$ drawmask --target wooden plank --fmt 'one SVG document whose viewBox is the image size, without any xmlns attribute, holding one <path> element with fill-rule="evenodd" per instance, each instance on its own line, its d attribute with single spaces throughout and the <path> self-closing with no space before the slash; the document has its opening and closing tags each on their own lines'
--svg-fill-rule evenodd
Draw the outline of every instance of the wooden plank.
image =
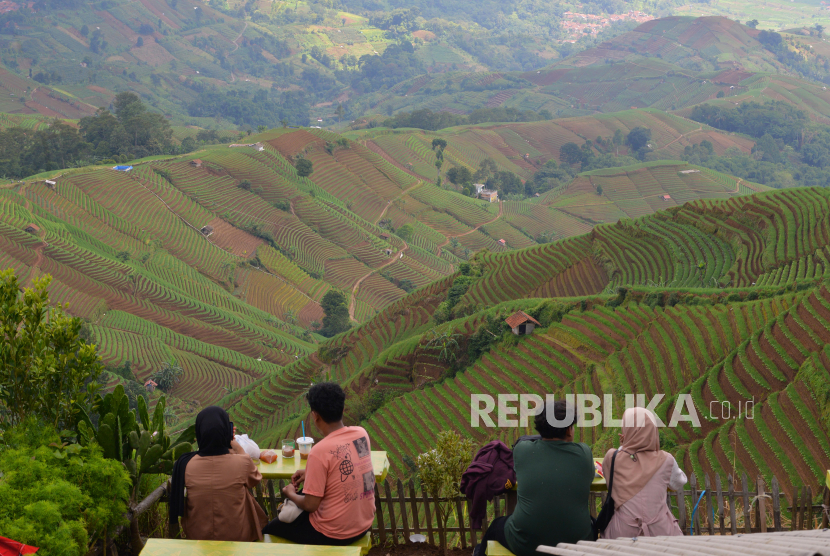
<svg viewBox="0 0 830 556">
<path fill-rule="evenodd" d="M 410 501 L 414 533 L 418 534 L 422 533 L 421 532 L 419 514 L 417 507 L 416 494 L 415 488 L 413 483 L 411 479 L 408 483 L 410 496 Z"/>
<path fill-rule="evenodd" d="M 751 511 L 749 499 L 749 494 L 746 474 L 744 472 L 742 475 L 742 484 L 743 510 L 745 522 L 745 533 L 751 533 Z"/>
<path fill-rule="evenodd" d="M 268 480 L 267 485 L 269 502 L 269 506 L 271 510 L 271 519 L 276 519 L 278 511 L 277 509 L 278 505 L 275 492 L 273 480 Z"/>
<path fill-rule="evenodd" d="M 470 529 L 471 543 L 473 548 L 478 544 L 477 539 L 477 529 L 473 528 L 472 524 L 472 520 L 470 516 Z M 471 502 L 469 499 L 465 499 L 465 506 L 468 517 L 470 514 L 470 506 Z"/>
<path fill-rule="evenodd" d="M 725 525 L 724 504 L 722 483 L 719 474 L 715 474 L 715 484 L 718 508 L 719 530 L 719 535 L 725 535 Z"/>
<path fill-rule="evenodd" d="M 462 549 L 467 549 L 467 533 L 465 523 L 463 508 L 460 498 L 455 498 L 455 506 L 458 524 L 460 531 Z"/>
<path fill-rule="evenodd" d="M 386 542 L 386 532 L 384 523 L 382 503 L 381 504 L 380 489 L 376 483 L 375 488 L 375 496 L 376 514 L 376 518 L 378 522 L 378 530 L 380 541 L 381 546 L 385 546 Z"/>
<path fill-rule="evenodd" d="M 806 527 L 807 530 L 813 530 L 813 502 L 812 489 L 810 486 L 806 486 L 806 494 L 804 502 L 804 506 L 807 510 Z"/>
<path fill-rule="evenodd" d="M 773 476 L 771 483 L 773 511 L 774 528 L 776 532 L 782 531 L 780 497 L 780 487 L 777 478 Z"/>
<path fill-rule="evenodd" d="M 798 518 L 799 518 L 800 492 L 799 487 L 795 487 L 793 495 L 793 501 L 791 509 L 791 530 L 795 531 L 799 529 Z"/>
<path fill-rule="evenodd" d="M 500 502 L 501 496 L 495 496 L 494 499 L 494 518 L 501 517 L 501 514 L 502 516 Z"/>
<path fill-rule="evenodd" d="M 830 486 L 824 488 L 823 497 L 823 503 L 824 507 L 821 528 L 823 529 L 828 528 L 830 519 Z"/>
<path fill-rule="evenodd" d="M 734 480 L 731 474 L 728 477 L 728 499 L 730 515 L 731 535 L 737 535 L 736 514 L 734 484 Z"/>
<path fill-rule="evenodd" d="M 767 532 L 766 517 L 766 492 L 763 476 L 758 476 L 756 489 L 757 493 L 757 500 L 758 514 L 759 518 L 758 521 L 760 528 L 760 532 L 765 533 Z"/>
<path fill-rule="evenodd" d="M 704 483 L 706 494 L 706 521 L 708 525 L 707 529 L 710 536 L 715 535 L 714 526 L 712 496 L 712 490 L 710 480 L 707 473 L 704 477 Z"/>
<path fill-rule="evenodd" d="M 700 515 L 699 513 L 700 509 L 698 505 L 697 511 L 695 511 L 695 506 L 698 502 L 697 478 L 695 473 L 692 473 L 690 478 L 691 504 L 693 513 L 691 526 L 693 529 L 695 535 L 700 535 Z"/>
<path fill-rule="evenodd" d="M 676 494 L 677 498 L 678 508 L 678 523 L 682 531 L 686 534 L 687 529 L 688 525 L 686 516 L 685 493 L 684 489 L 682 487 Z"/>
<path fill-rule="evenodd" d="M 435 545 L 435 541 L 434 537 L 432 515 L 430 508 L 428 496 L 425 488 L 422 483 L 422 496 L 425 508 L 425 514 L 426 522 L 428 533 L 428 542 L 433 545 Z"/>
<path fill-rule="evenodd" d="M 398 538 L 397 533 L 398 533 L 394 511 L 394 502 L 392 497 L 391 488 L 388 480 L 383 483 L 386 496 L 386 500 L 389 513 L 390 530 L 393 540 L 393 544 L 397 544 Z"/>
<path fill-rule="evenodd" d="M 402 481 L 398 478 L 397 485 L 397 491 L 400 508 L 404 539 L 404 544 L 408 541 L 411 534 L 409 524 L 406 508 L 404 487 Z"/>
</svg>

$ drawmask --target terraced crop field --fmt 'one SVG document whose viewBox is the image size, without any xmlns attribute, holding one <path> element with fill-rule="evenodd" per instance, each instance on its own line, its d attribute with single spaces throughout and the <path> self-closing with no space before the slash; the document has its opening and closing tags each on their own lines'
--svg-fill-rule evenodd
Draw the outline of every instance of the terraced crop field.
<svg viewBox="0 0 830 556">
<path fill-rule="evenodd" d="M 677 394 L 689 394 L 702 422 L 699 428 L 686 423 L 663 432 L 665 441 L 688 472 L 777 476 L 789 496 L 803 483 L 816 488 L 830 461 L 827 383 L 830 378 L 830 285 L 826 273 L 830 234 L 830 193 L 823 189 L 795 189 L 725 199 L 697 200 L 649 216 L 596 226 L 590 233 L 524 249 L 480 254 L 472 262 L 479 270 L 453 310 L 458 319 L 438 326 L 429 316 L 445 298 L 456 275 L 438 281 L 390 305 L 364 325 L 327 344 L 338 357 L 325 363 L 315 356 L 300 359 L 283 378 L 263 379 L 231 409 L 235 418 L 266 444 L 295 432 L 307 410 L 299 393 L 307 380 L 324 372 L 347 386 L 353 396 L 367 395 L 374 390 L 393 390 L 399 396 L 363 421 L 375 444 L 390 452 L 394 473 L 406 477 L 404 459 L 430 449 L 433 432 L 446 429 L 460 430 L 480 444 L 498 437 L 508 443 L 527 429 L 470 427 L 470 395 L 509 393 L 611 393 L 666 394 L 655 410 L 664 422 L 670 419 Z M 528 336 L 517 339 L 508 332 L 477 360 L 466 360 L 467 343 L 489 316 L 502 319 L 517 309 L 540 315 L 557 303 L 561 314 Z M 458 335 L 461 371 L 447 374 L 450 366 L 429 343 L 431 329 Z M 591 443 L 597 456 L 615 442 L 616 428 L 578 428 L 577 439 Z M 731 403 L 734 411 L 730 419 L 709 417 L 709 405 Z M 638 170 L 647 172 L 676 171 L 664 165 Z M 747 410 L 746 400 L 754 401 L 754 410 Z"/>
</svg>

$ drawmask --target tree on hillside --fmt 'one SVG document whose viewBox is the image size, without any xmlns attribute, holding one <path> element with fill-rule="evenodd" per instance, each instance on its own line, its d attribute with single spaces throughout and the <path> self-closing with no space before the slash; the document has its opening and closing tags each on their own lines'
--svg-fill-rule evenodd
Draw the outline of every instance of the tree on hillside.
<svg viewBox="0 0 830 556">
<path fill-rule="evenodd" d="M 333 289 L 326 293 L 321 301 L 321 306 L 325 315 L 322 322 L 323 326 L 319 333 L 324 336 L 331 337 L 336 335 L 349 329 L 351 325 L 350 320 L 346 297 L 342 292 Z"/>
<path fill-rule="evenodd" d="M 65 314 L 60 305 L 51 306 L 47 289 L 53 277 L 47 275 L 34 279 L 32 287 L 22 291 L 13 268 L 0 272 L 0 369 L 0 430 L 19 424 L 28 418 L 39 419 L 58 429 L 74 428 L 79 406 L 84 407 L 90 405 L 97 386 L 95 382 L 102 369 L 95 346 L 88 344 L 79 337 L 83 321 Z"/>
<path fill-rule="evenodd" d="M 619 148 L 624 142 L 624 135 L 620 129 L 616 129 L 612 138 L 612 142 L 615 147 L 615 155 L 619 156 Z"/>
<path fill-rule="evenodd" d="M 156 382 L 159 389 L 167 393 L 179 382 L 184 372 L 182 368 L 172 363 L 164 362 L 161 368 L 152 375 L 151 379 Z"/>
<path fill-rule="evenodd" d="M 568 142 L 560 147 L 560 161 L 564 164 L 571 165 L 580 164 L 583 159 L 583 152 L 577 144 L 573 142 Z"/>
<path fill-rule="evenodd" d="M 760 22 L 756 19 L 754 19 L 746 22 L 746 25 L 751 28 L 754 29 L 756 29 L 759 23 Z"/>
<path fill-rule="evenodd" d="M 629 132 L 626 138 L 626 144 L 636 151 L 638 151 L 645 147 L 651 139 L 652 134 L 651 129 L 637 126 Z"/>
<path fill-rule="evenodd" d="M 407 223 L 402 226 L 396 231 L 396 235 L 405 241 L 410 241 L 415 230 L 411 224 Z"/>
<path fill-rule="evenodd" d="M 302 177 L 306 177 L 310 176 L 313 172 L 313 164 L 309 159 L 301 158 L 296 162 L 295 166 L 298 176 Z"/>
<path fill-rule="evenodd" d="M 457 185 L 464 185 L 472 183 L 473 176 L 469 168 L 455 166 L 447 171 L 446 175 L 450 182 Z"/>
</svg>

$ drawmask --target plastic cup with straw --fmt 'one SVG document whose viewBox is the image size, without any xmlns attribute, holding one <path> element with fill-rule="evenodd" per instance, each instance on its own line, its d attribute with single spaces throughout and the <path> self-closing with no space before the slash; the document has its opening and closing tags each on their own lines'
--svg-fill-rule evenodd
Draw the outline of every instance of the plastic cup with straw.
<svg viewBox="0 0 830 556">
<path fill-rule="evenodd" d="M 307 437 L 305 432 L 304 419 L 301 423 L 303 435 L 303 437 L 297 439 L 297 443 L 300 454 L 300 458 L 303 460 L 307 459 L 313 445 L 314 441 L 311 437 Z"/>
</svg>

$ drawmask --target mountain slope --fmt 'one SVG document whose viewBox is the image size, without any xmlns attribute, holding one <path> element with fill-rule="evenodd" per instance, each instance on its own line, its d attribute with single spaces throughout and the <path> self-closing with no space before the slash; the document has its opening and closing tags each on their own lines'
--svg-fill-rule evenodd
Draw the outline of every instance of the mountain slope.
<svg viewBox="0 0 830 556">
<path fill-rule="evenodd" d="M 330 288 L 340 289 L 349 297 L 351 318 L 364 323 L 405 297 L 407 288 L 424 287 L 455 272 L 464 259 L 483 248 L 495 253 L 536 245 L 538 237 L 567 237 L 589 231 L 594 223 L 650 212 L 674 204 L 654 196 L 669 194 L 678 202 L 709 196 L 744 194 L 751 191 L 728 177 L 678 163 L 627 169 L 631 176 L 643 171 L 652 178 L 641 190 L 627 188 L 611 173 L 586 176 L 536 199 L 491 204 L 440 188 L 393 164 L 369 148 L 322 130 L 277 129 L 251 137 L 248 146 L 217 145 L 187 156 L 135 163 L 131 172 L 89 168 L 47 173 L 54 185 L 38 178 L 0 190 L 0 205 L 5 216 L 0 225 L 0 265 L 15 267 L 26 285 L 36 274 L 53 274 L 53 298 L 87 321 L 107 364 L 119 365 L 128 360 L 142 382 L 166 362 L 177 362 L 186 372 L 172 395 L 195 409 L 232 393 L 237 396 L 263 378 L 280 375 L 280 368 L 314 352 L 321 337 L 314 332 L 324 316 L 318 303 Z M 473 168 L 480 158 L 461 141 L 450 138 L 447 158 Z M 553 123 L 534 125 L 541 146 L 565 128 Z M 313 162 L 313 174 L 300 178 L 293 166 L 301 156 Z M 457 131 L 460 138 L 485 133 L 500 137 L 493 131 L 471 128 Z M 601 198 L 590 188 L 600 179 L 608 191 Z M 429 316 L 422 307 L 422 317 L 402 317 L 408 326 Z M 508 169 L 519 168 L 503 155 L 498 166 Z M 522 127 L 504 136 L 515 145 Z M 412 152 L 431 153 L 426 142 Z M 534 165 L 546 159 L 540 151 Z M 527 176 L 534 166 L 519 169 Z"/>
</svg>

